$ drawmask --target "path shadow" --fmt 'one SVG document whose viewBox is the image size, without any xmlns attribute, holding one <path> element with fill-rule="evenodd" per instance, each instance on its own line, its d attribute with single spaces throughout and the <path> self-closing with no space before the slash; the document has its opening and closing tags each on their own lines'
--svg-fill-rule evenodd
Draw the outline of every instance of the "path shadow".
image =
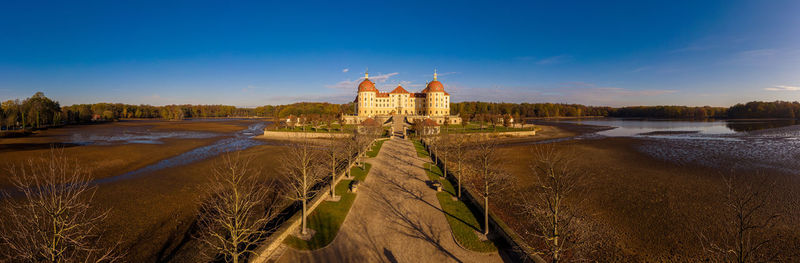
<svg viewBox="0 0 800 263">
<path fill-rule="evenodd" d="M 395 223 L 391 226 L 402 235 L 424 241 L 448 257 L 458 262 L 464 262 L 457 257 L 443 245 L 442 231 L 435 228 L 431 222 L 426 222 L 416 219 L 420 216 L 416 213 L 403 207 L 401 202 L 396 202 L 396 200 L 390 200 L 386 194 L 378 192 L 373 192 L 372 198 L 378 201 L 379 206 L 388 222 Z"/>
</svg>

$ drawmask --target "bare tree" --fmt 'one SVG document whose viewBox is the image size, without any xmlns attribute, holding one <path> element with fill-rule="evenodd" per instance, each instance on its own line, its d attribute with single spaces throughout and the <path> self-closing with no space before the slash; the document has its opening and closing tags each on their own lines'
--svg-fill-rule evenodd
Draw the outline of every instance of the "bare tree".
<svg viewBox="0 0 800 263">
<path fill-rule="evenodd" d="M 470 138 L 465 135 L 458 135 L 453 137 L 450 141 L 453 157 L 456 161 L 457 169 L 457 181 L 458 187 L 457 192 L 457 196 L 460 200 L 462 192 L 462 180 L 464 172 L 464 164 L 467 160 L 466 161 L 467 155 L 466 144 Z"/>
<path fill-rule="evenodd" d="M 427 137 L 426 143 L 428 146 L 429 150 L 433 153 L 432 156 L 434 163 L 434 164 L 438 166 L 439 162 L 439 153 L 438 151 L 440 138 L 438 134 L 433 134 Z"/>
<path fill-rule="evenodd" d="M 471 169 L 474 171 L 470 175 L 470 181 L 473 187 L 484 200 L 484 235 L 488 235 L 489 231 L 489 197 L 494 194 L 500 192 L 507 187 L 511 185 L 511 177 L 501 169 L 503 166 L 502 160 L 497 151 L 497 142 L 488 138 L 481 138 L 477 137 L 470 154 Z"/>
<path fill-rule="evenodd" d="M 772 212 L 769 206 L 774 199 L 772 190 L 775 185 L 760 175 L 750 181 L 737 175 L 732 175 L 722 178 L 725 184 L 724 197 L 724 220 L 721 231 L 715 231 L 719 233 L 713 240 L 705 235 L 700 235 L 705 251 L 709 257 L 718 262 L 735 262 L 739 263 L 752 262 L 771 262 L 780 261 L 781 251 L 774 248 L 779 241 L 778 236 L 770 232 L 780 218 L 780 213 Z"/>
<path fill-rule="evenodd" d="M 564 254 L 575 249 L 584 243 L 586 234 L 584 230 L 578 227 L 576 210 L 580 200 L 577 196 L 583 175 L 582 171 L 576 168 L 573 163 L 575 159 L 574 155 L 568 150 L 560 150 L 552 145 L 536 145 L 531 150 L 531 158 L 529 167 L 532 174 L 536 179 L 536 184 L 528 191 L 519 191 L 522 201 L 519 205 L 524 216 L 536 223 L 533 230 L 528 231 L 529 234 L 541 239 L 545 249 L 545 255 L 553 262 L 563 261 Z"/>
<path fill-rule="evenodd" d="M 363 159 L 367 158 L 367 152 L 370 151 L 373 146 L 374 141 L 376 138 L 373 133 L 361 133 L 357 135 L 356 140 L 358 145 L 359 157 L 357 157 Z M 361 167 L 363 170 L 365 161 L 360 161 Z"/>
<path fill-rule="evenodd" d="M 470 118 L 468 114 L 461 114 L 460 118 L 461 117 L 462 118 L 461 122 L 462 130 L 466 130 L 466 128 L 468 125 L 470 121 Z"/>
<path fill-rule="evenodd" d="M 440 136 L 439 144 L 443 162 L 442 161 L 443 167 L 443 176 L 447 177 L 448 156 L 450 153 L 452 149 L 451 140 L 452 142 L 451 136 L 448 135 L 450 134 L 445 134 Z"/>
<path fill-rule="evenodd" d="M 330 133 L 329 138 L 325 147 L 325 156 L 327 160 L 329 167 L 330 177 L 331 175 L 330 192 L 331 198 L 335 198 L 335 184 L 338 162 L 340 158 L 344 153 L 344 146 L 336 137 L 334 133 Z"/>
<path fill-rule="evenodd" d="M 350 168 L 355 159 L 359 157 L 360 153 L 360 147 L 359 142 L 358 135 L 357 131 L 354 131 L 353 135 L 344 141 L 345 152 L 344 156 L 347 163 L 347 178 L 351 178 L 351 170 Z"/>
<path fill-rule="evenodd" d="M 322 174 L 319 169 L 318 160 L 319 154 L 313 149 L 313 145 L 309 139 L 305 138 L 297 142 L 292 143 L 286 153 L 283 155 L 282 162 L 283 175 L 286 180 L 287 189 L 286 190 L 288 199 L 301 202 L 302 206 L 301 225 L 301 234 L 305 235 L 307 232 L 306 228 L 307 222 L 307 201 L 313 198 L 316 191 L 313 187 L 321 180 Z"/>
<path fill-rule="evenodd" d="M 276 217 L 280 208 L 280 198 L 274 182 L 268 182 L 260 180 L 260 172 L 250 168 L 252 158 L 244 158 L 238 152 L 222 155 L 222 161 L 214 167 L 211 180 L 202 190 L 205 194 L 199 209 L 198 221 L 199 231 L 195 238 L 211 249 L 202 251 L 211 259 L 222 256 L 226 262 L 240 262 L 253 252 L 254 244 L 270 231 L 266 227 L 268 222 Z"/>
<path fill-rule="evenodd" d="M 0 227 L 0 261 L 19 262 L 116 262 L 123 256 L 117 252 L 118 242 L 107 245 L 102 244 L 101 225 L 108 215 L 109 211 L 99 211 L 91 205 L 97 188 L 90 184 L 91 175 L 73 160 L 67 158 L 61 149 L 51 149 L 49 155 L 29 160 L 18 168 L 12 166 L 8 171 L 17 191 L 13 194 L 4 192 L 3 204 Z"/>
</svg>

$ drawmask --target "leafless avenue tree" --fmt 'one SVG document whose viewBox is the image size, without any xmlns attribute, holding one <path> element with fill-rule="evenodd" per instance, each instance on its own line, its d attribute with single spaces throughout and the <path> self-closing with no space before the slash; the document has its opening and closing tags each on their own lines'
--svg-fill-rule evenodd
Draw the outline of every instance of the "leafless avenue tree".
<svg viewBox="0 0 800 263">
<path fill-rule="evenodd" d="M 274 182 L 268 182 L 260 180 L 260 172 L 250 168 L 252 159 L 243 157 L 238 152 L 222 155 L 222 161 L 214 167 L 211 181 L 202 189 L 205 194 L 199 209 L 198 224 L 199 228 L 198 235 L 194 237 L 210 249 L 202 251 L 209 259 L 214 260 L 221 256 L 226 262 L 243 262 L 247 256 L 253 253 L 254 243 L 269 232 L 266 226 L 268 222 L 276 217 L 281 207 L 281 199 Z"/>
<path fill-rule="evenodd" d="M 335 182 L 338 163 L 340 159 L 344 154 L 345 146 L 333 133 L 331 133 L 325 146 L 325 155 L 330 175 L 331 176 L 330 191 L 331 198 L 335 198 Z"/>
<path fill-rule="evenodd" d="M 584 244 L 588 234 L 586 230 L 581 228 L 577 222 L 579 218 L 576 213 L 577 206 L 580 201 L 575 195 L 580 191 L 579 185 L 582 181 L 583 173 L 574 166 L 575 155 L 568 150 L 561 150 L 552 145 L 536 145 L 531 150 L 531 158 L 529 166 L 532 175 L 536 178 L 536 182 L 532 188 L 527 191 L 519 191 L 521 194 L 520 201 L 521 212 L 536 223 L 533 230 L 529 230 L 527 234 L 532 235 L 541 239 L 545 250 L 543 254 L 553 262 L 559 262 L 564 260 L 564 255 Z"/>
<path fill-rule="evenodd" d="M 782 252 L 774 247 L 780 241 L 773 228 L 780 218 L 780 214 L 772 211 L 769 206 L 773 199 L 772 189 L 774 185 L 766 178 L 752 179 L 758 183 L 753 183 L 740 176 L 734 175 L 724 178 L 725 186 L 723 195 L 725 216 L 721 231 L 715 236 L 702 235 L 701 239 L 706 253 L 712 260 L 719 262 L 735 262 L 739 263 L 752 262 L 782 262 Z"/>
<path fill-rule="evenodd" d="M 0 262 L 118 262 L 122 255 L 117 250 L 118 241 L 109 246 L 101 244 L 101 224 L 107 217 L 109 211 L 98 211 L 92 204 L 96 188 L 90 184 L 91 176 L 74 161 L 65 156 L 62 149 L 51 149 L 49 154 L 37 159 L 31 159 L 19 167 L 11 167 L 8 171 L 17 191 L 13 193 L 4 193 L 0 227 Z"/>
<path fill-rule="evenodd" d="M 441 155 L 442 159 L 443 172 L 443 176 L 447 177 L 448 156 L 450 153 L 452 148 L 451 145 L 451 136 L 448 134 L 441 134 L 438 143 L 438 150 L 436 153 L 437 157 Z"/>
<path fill-rule="evenodd" d="M 457 135 L 452 137 L 450 142 L 453 159 L 455 159 L 456 163 L 458 187 L 457 192 L 457 196 L 460 200 L 462 191 L 462 183 L 463 175 L 465 170 L 464 163 L 466 162 L 467 154 L 466 145 L 470 138 L 465 135 Z"/>
<path fill-rule="evenodd" d="M 470 148 L 470 165 L 471 163 L 470 183 L 476 191 L 484 200 L 484 235 L 488 235 L 489 231 L 489 197 L 501 191 L 511 185 L 511 176 L 502 170 L 503 165 L 503 161 L 497 150 L 497 145 L 496 141 L 489 138 L 485 138 L 475 137 L 474 147 Z"/>
<path fill-rule="evenodd" d="M 353 135 L 344 140 L 344 147 L 345 149 L 343 158 L 344 157 L 347 163 L 347 179 L 352 177 L 350 168 L 355 159 L 359 157 L 360 146 L 359 143 L 358 134 L 355 130 Z"/>
<path fill-rule="evenodd" d="M 322 174 L 318 163 L 319 155 L 313 148 L 312 142 L 306 138 L 297 142 L 292 143 L 287 151 L 282 158 L 282 172 L 286 182 L 287 187 L 286 192 L 288 199 L 301 202 L 302 206 L 301 227 L 301 234 L 306 234 L 307 216 L 307 202 L 312 199 L 316 192 L 313 187 L 321 180 Z"/>
<path fill-rule="evenodd" d="M 359 133 L 356 137 L 358 147 L 359 157 L 362 161 L 360 161 L 361 167 L 363 170 L 365 163 L 363 160 L 367 158 L 367 153 L 372 147 L 374 141 L 376 137 L 371 134 L 373 133 Z"/>
<path fill-rule="evenodd" d="M 433 157 L 434 165 L 438 166 L 439 162 L 439 152 L 438 152 L 440 140 L 440 135 L 436 134 L 434 135 L 430 135 L 426 140 L 426 144 L 427 144 L 430 151 L 434 153 L 432 156 Z"/>
</svg>

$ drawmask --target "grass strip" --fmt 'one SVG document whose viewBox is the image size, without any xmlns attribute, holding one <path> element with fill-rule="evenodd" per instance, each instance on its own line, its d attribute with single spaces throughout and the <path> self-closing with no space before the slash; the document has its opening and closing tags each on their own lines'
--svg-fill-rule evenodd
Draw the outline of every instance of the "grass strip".
<svg viewBox="0 0 800 263">
<path fill-rule="evenodd" d="M 382 144 L 387 140 L 383 139 L 385 140 L 378 140 L 372 148 L 367 152 L 367 156 L 371 158 L 373 158 L 377 156 L 382 146 Z"/>
<path fill-rule="evenodd" d="M 489 252 L 498 251 L 493 242 L 489 240 L 485 241 L 480 240 L 475 232 L 481 230 L 479 222 L 477 218 L 481 216 L 476 209 L 470 209 L 467 204 L 459 200 L 452 200 L 456 190 L 449 181 L 441 177 L 442 173 L 439 167 L 427 162 L 425 166 L 429 179 L 433 181 L 437 180 L 441 182 L 443 191 L 437 193 L 437 198 L 445 214 L 452 231 L 458 243 L 465 248 L 473 251 L 482 252 Z"/>
<path fill-rule="evenodd" d="M 422 157 L 425 158 L 430 157 L 430 155 L 426 150 L 422 144 L 419 140 L 414 140 L 414 145 L 417 152 L 418 157 Z"/>
<path fill-rule="evenodd" d="M 336 186 L 336 193 L 342 198 L 337 202 L 325 201 L 309 214 L 307 220 L 307 227 L 316 231 L 314 235 L 310 240 L 306 241 L 290 235 L 284 240 L 284 244 L 296 249 L 303 250 L 315 250 L 326 246 L 334 240 L 354 201 L 356 194 L 348 191 L 348 186 L 352 180 L 342 179 Z M 351 171 L 353 178 L 360 181 L 364 181 L 372 165 L 366 162 L 364 171 L 359 166 L 354 166 Z"/>
</svg>

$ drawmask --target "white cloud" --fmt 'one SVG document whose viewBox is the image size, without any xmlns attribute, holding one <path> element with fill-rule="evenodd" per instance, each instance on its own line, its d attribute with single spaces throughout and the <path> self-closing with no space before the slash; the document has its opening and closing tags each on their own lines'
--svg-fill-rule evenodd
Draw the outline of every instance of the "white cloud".
<svg viewBox="0 0 800 263">
<path fill-rule="evenodd" d="M 573 57 L 568 55 L 558 55 L 560 56 L 555 56 L 542 59 L 536 61 L 536 64 L 543 65 L 558 64 L 565 63 L 570 61 L 574 58 Z"/>
<path fill-rule="evenodd" d="M 350 72 L 349 71 L 350 69 L 349 68 L 345 68 L 341 71 L 344 73 Z"/>
<path fill-rule="evenodd" d="M 344 80 L 332 85 L 326 85 L 327 88 L 336 89 L 355 89 L 360 82 L 365 78 L 362 77 L 355 80 Z M 381 84 L 386 82 L 392 77 L 399 74 L 398 72 L 392 72 L 394 73 L 381 74 L 370 76 L 370 80 L 377 84 Z"/>
<path fill-rule="evenodd" d="M 766 88 L 763 90 L 770 91 L 800 91 L 800 86 L 795 86 L 781 85 L 777 85 L 777 86 Z"/>
<path fill-rule="evenodd" d="M 764 49 L 757 49 L 742 51 L 734 54 L 726 60 L 722 60 L 720 63 L 728 65 L 763 66 L 780 65 L 784 63 L 795 62 L 800 60 L 800 49 L 780 49 L 766 48 Z"/>
<path fill-rule="evenodd" d="M 394 72 L 392 73 L 385 74 L 379 75 L 375 75 L 370 77 L 370 81 L 371 80 L 376 83 L 383 83 L 387 81 L 391 77 L 399 74 L 398 72 Z"/>
<path fill-rule="evenodd" d="M 252 85 L 248 85 L 247 87 L 241 89 L 243 90 L 240 91 L 244 92 L 248 92 L 252 91 L 257 88 L 256 87 Z"/>
<path fill-rule="evenodd" d="M 539 58 L 531 56 L 525 56 L 517 57 L 514 59 L 525 61 L 533 61 L 533 63 L 540 65 L 545 65 L 560 64 L 569 62 L 573 60 L 573 57 L 569 55 L 557 55 L 559 56 L 555 56 L 543 58 Z"/>
<path fill-rule="evenodd" d="M 440 77 L 449 75 L 458 74 L 461 72 L 444 72 L 442 73 L 438 73 L 436 74 Z"/>
</svg>

